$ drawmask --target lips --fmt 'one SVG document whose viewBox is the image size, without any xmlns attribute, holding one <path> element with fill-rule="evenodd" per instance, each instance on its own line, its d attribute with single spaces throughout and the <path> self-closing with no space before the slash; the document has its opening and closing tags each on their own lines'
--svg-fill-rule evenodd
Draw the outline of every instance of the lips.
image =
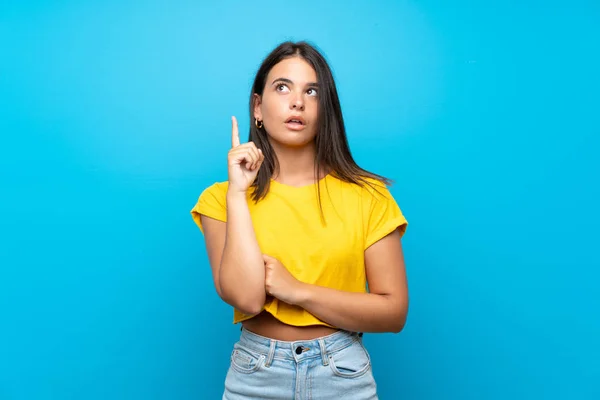
<svg viewBox="0 0 600 400">
<path fill-rule="evenodd" d="M 305 125 L 305 122 L 303 118 L 299 116 L 292 116 L 286 120 L 286 124 L 290 123 L 294 124 Z"/>
<path fill-rule="evenodd" d="M 303 118 L 299 116 L 292 116 L 286 120 L 285 124 L 288 129 L 296 131 L 302 130 L 305 128 L 306 124 Z"/>
</svg>

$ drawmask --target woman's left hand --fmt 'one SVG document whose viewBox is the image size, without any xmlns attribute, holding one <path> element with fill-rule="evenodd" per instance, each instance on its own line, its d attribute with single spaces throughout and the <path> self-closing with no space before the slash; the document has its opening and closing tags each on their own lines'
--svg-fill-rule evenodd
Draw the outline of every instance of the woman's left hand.
<svg viewBox="0 0 600 400">
<path fill-rule="evenodd" d="M 304 284 L 296 279 L 291 274 L 279 260 L 270 256 L 263 254 L 263 259 L 265 263 L 265 287 L 267 294 L 271 295 L 286 303 L 294 305 L 299 301 Z"/>
</svg>

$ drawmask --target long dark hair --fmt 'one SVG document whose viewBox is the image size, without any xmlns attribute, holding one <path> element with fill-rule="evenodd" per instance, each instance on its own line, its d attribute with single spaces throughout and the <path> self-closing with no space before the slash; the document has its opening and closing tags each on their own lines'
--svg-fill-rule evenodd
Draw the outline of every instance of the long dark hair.
<svg viewBox="0 0 600 400">
<path fill-rule="evenodd" d="M 262 96 L 265 87 L 267 75 L 275 65 L 286 58 L 295 57 L 300 57 L 310 64 L 315 70 L 319 87 L 318 102 L 318 127 L 315 142 L 316 151 L 315 158 L 315 177 L 318 182 L 322 172 L 327 172 L 341 180 L 359 185 L 370 184 L 365 178 L 375 179 L 387 185 L 392 184 L 389 179 L 367 171 L 359 167 L 354 160 L 350 152 L 337 90 L 332 73 L 327 62 L 320 52 L 312 45 L 304 41 L 296 42 L 287 41 L 276 47 L 264 60 L 259 68 L 255 78 L 250 96 L 250 124 L 249 141 L 253 141 L 258 148 L 262 149 L 265 159 L 253 184 L 254 190 L 252 197 L 256 203 L 267 194 L 270 186 L 270 181 L 274 173 L 279 167 L 276 155 L 268 140 L 267 132 L 264 127 L 258 128 L 255 124 L 254 115 L 255 95 Z M 320 184 L 317 187 L 320 205 Z"/>
</svg>

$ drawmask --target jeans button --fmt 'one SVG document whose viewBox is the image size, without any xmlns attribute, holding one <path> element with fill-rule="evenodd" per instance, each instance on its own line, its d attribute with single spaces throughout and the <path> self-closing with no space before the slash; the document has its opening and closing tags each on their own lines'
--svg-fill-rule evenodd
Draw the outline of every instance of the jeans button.
<svg viewBox="0 0 600 400">
<path fill-rule="evenodd" d="M 300 355 L 303 351 L 301 347 L 297 347 L 295 351 L 296 353 L 296 354 Z"/>
</svg>

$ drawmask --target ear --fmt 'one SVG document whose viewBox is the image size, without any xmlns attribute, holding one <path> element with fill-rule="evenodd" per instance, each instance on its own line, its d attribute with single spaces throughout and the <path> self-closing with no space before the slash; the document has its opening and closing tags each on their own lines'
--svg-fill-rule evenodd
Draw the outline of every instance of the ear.
<svg viewBox="0 0 600 400">
<path fill-rule="evenodd" d="M 254 118 L 260 121 L 263 121 L 261 108 L 262 100 L 261 96 L 255 93 L 254 95 L 253 93 L 253 108 Z"/>
</svg>

